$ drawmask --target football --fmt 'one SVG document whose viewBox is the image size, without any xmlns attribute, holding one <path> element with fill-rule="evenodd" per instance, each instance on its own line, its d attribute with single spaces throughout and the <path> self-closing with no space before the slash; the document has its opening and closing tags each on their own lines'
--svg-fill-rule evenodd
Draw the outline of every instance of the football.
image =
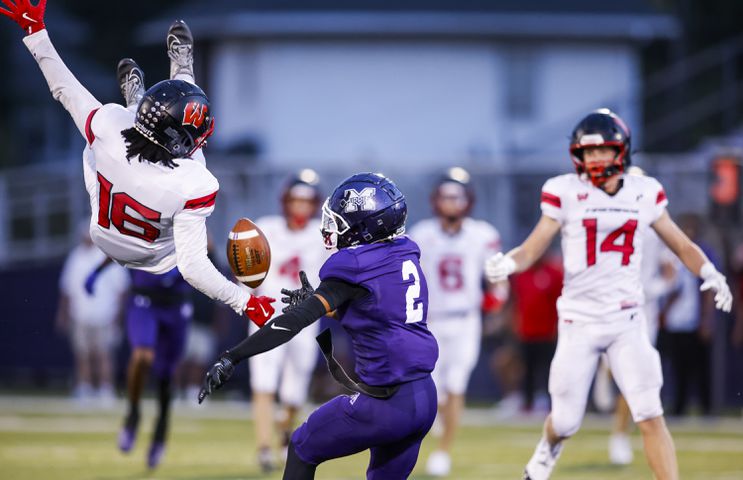
<svg viewBox="0 0 743 480">
<path fill-rule="evenodd" d="M 237 280 L 251 288 L 256 288 L 263 282 L 269 270 L 271 258 L 271 254 L 269 242 L 261 230 L 250 219 L 242 218 L 235 223 L 228 236 L 227 249 L 227 256 L 231 269 Z"/>
</svg>

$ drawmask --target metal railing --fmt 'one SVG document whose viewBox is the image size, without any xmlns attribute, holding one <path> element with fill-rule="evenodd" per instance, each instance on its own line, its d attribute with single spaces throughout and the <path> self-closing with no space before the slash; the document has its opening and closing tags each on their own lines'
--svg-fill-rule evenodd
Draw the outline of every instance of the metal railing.
<svg viewBox="0 0 743 480">
<path fill-rule="evenodd" d="M 44 262 L 62 258 L 78 240 L 79 223 L 90 218 L 89 199 L 84 187 L 79 160 L 72 159 L 69 163 L 56 163 L 0 172 L 0 267 L 27 262 Z M 477 195 L 473 216 L 491 221 L 500 231 L 506 247 L 524 239 L 539 216 L 539 190 L 548 176 L 569 171 L 572 167 L 566 159 L 563 172 L 549 170 L 525 171 L 505 171 L 485 167 L 471 168 Z M 280 212 L 279 197 L 282 183 L 289 172 L 283 168 L 249 164 L 237 158 L 211 156 L 209 167 L 221 183 L 216 209 L 209 221 L 209 229 L 214 238 L 222 238 L 237 218 L 245 216 L 253 218 Z M 707 208 L 708 175 L 705 162 L 690 156 L 672 155 L 641 158 L 651 173 L 659 173 L 671 201 L 671 211 L 685 211 L 704 212 Z M 431 186 L 440 173 L 439 169 L 423 171 L 410 167 L 397 167 L 383 171 L 395 180 L 408 198 L 410 224 L 431 214 L 429 199 Z M 320 171 L 324 193 L 328 193 L 342 178 L 357 172 L 340 169 Z M 516 161 L 505 164 L 519 165 Z"/>
</svg>

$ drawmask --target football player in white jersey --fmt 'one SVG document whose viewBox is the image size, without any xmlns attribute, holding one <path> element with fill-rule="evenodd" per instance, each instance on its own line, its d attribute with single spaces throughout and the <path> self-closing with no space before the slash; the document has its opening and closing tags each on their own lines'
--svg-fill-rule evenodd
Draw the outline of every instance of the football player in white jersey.
<svg viewBox="0 0 743 480">
<path fill-rule="evenodd" d="M 518 247 L 505 254 L 498 253 L 486 262 L 486 273 L 491 281 L 498 281 L 527 268 L 540 257 L 556 234 L 561 231 L 565 275 L 563 292 L 557 304 L 559 317 L 557 349 L 551 365 L 549 386 L 553 407 L 545 422 L 543 435 L 525 469 L 524 478 L 534 480 L 549 478 L 566 439 L 579 429 L 584 414 L 589 389 L 601 354 L 606 353 L 614 377 L 642 434 L 645 453 L 655 477 L 662 480 L 678 479 L 678 470 L 674 445 L 664 420 L 660 392 L 663 379 L 658 354 L 648 338 L 642 306 L 644 302 L 640 270 L 646 230 L 651 227 L 688 268 L 703 279 L 702 290 L 713 289 L 717 308 L 727 312 L 731 309 L 732 295 L 724 277 L 693 242 L 679 229 L 666 211 L 667 199 L 662 186 L 654 178 L 623 174 L 630 161 L 630 132 L 622 120 L 608 109 L 600 109 L 586 116 L 573 131 L 570 150 L 576 173 L 553 177 L 544 184 L 541 196 L 542 217 L 528 238 Z"/>
<path fill-rule="evenodd" d="M 23 41 L 39 65 L 54 98 L 60 101 L 70 114 L 77 128 L 87 141 L 83 165 L 86 188 L 89 193 L 92 211 L 90 230 L 92 240 L 106 255 L 122 265 L 158 274 L 167 272 L 177 266 L 185 279 L 204 294 L 228 304 L 239 314 L 244 313 L 260 326 L 271 316 L 273 309 L 270 298 L 252 296 L 247 289 L 228 281 L 207 258 L 206 219 L 213 210 L 219 184 L 198 158 L 198 152 L 213 131 L 214 123 L 206 94 L 194 84 L 191 64 L 181 65 L 175 60 L 192 62 L 191 45 L 172 45 L 178 38 L 169 39 L 168 47 L 178 55 L 171 57 L 173 79 L 160 82 L 147 90 L 134 112 L 118 104 L 102 104 L 80 84 L 61 59 L 51 42 L 44 23 L 46 0 L 42 0 L 35 6 L 28 0 L 5 2 L 0 12 L 18 23 L 27 34 Z"/>
<path fill-rule="evenodd" d="M 263 472 L 269 472 L 277 468 L 272 446 L 272 434 L 274 426 L 274 400 L 276 395 L 284 408 L 278 426 L 282 448 L 288 446 L 295 419 L 302 405 L 306 402 L 310 379 L 317 360 L 317 346 L 315 341 L 319 328 L 319 322 L 304 329 L 289 342 L 274 349 L 250 358 L 250 378 L 259 463 Z M 315 218 L 322 200 L 317 173 L 309 169 L 304 169 L 288 178 L 282 190 L 281 201 L 282 214 L 263 217 L 255 221 L 271 241 L 272 268 L 259 288 L 259 292 L 277 298 L 283 288 L 301 288 L 300 271 L 309 272 L 309 282 L 319 283 L 318 273 L 328 254 L 326 250 L 318 246 L 316 238 L 320 227 L 320 220 Z M 250 325 L 250 335 L 259 329 L 255 325 Z"/>
<path fill-rule="evenodd" d="M 500 249 L 500 236 L 496 229 L 487 222 L 468 217 L 475 200 L 469 172 L 459 167 L 455 167 L 446 171 L 434 188 L 430 199 L 436 217 L 420 221 L 410 231 L 409 236 L 421 246 L 421 265 L 428 280 L 429 296 L 428 324 L 439 345 L 439 357 L 432 375 L 437 388 L 440 418 L 444 427 L 437 450 L 432 453 L 427 462 L 427 473 L 436 476 L 448 475 L 451 468 L 450 453 L 465 401 L 465 394 L 470 376 L 479 356 L 481 336 L 481 308 L 483 297 L 483 262 Z M 500 285 L 500 296 L 504 298 L 507 293 Z"/>
</svg>

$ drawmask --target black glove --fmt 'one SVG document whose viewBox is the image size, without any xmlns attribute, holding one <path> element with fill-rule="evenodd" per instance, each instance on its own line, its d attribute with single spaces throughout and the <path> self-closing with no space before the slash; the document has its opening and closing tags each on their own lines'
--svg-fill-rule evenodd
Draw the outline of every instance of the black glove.
<svg viewBox="0 0 743 480">
<path fill-rule="evenodd" d="M 302 287 L 295 290 L 282 289 L 281 292 L 284 296 L 280 301 L 288 305 L 282 309 L 283 314 L 289 312 L 306 299 L 313 295 L 314 289 L 308 280 L 305 272 L 300 270 L 299 275 Z"/>
<path fill-rule="evenodd" d="M 232 375 L 234 371 L 234 366 L 230 360 L 223 356 L 213 365 L 207 373 L 198 396 L 198 401 L 200 405 L 207 396 L 211 394 L 215 390 L 219 389 Z"/>
</svg>

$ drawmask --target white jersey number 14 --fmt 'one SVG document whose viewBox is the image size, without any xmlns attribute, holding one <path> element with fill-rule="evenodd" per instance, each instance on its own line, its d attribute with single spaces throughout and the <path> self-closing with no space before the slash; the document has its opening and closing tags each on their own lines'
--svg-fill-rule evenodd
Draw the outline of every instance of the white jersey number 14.
<svg viewBox="0 0 743 480">
<path fill-rule="evenodd" d="M 622 254 L 621 265 L 624 266 L 629 265 L 631 256 L 634 252 L 634 237 L 638 224 L 637 220 L 633 219 L 625 222 L 622 226 L 608 234 L 606 238 L 601 242 L 600 248 L 600 252 L 618 252 Z M 596 250 L 598 223 L 596 218 L 583 219 L 583 225 L 586 230 L 587 266 L 593 266 L 596 262 L 597 248 Z M 623 236 L 623 242 L 616 243 L 620 236 Z"/>
</svg>

